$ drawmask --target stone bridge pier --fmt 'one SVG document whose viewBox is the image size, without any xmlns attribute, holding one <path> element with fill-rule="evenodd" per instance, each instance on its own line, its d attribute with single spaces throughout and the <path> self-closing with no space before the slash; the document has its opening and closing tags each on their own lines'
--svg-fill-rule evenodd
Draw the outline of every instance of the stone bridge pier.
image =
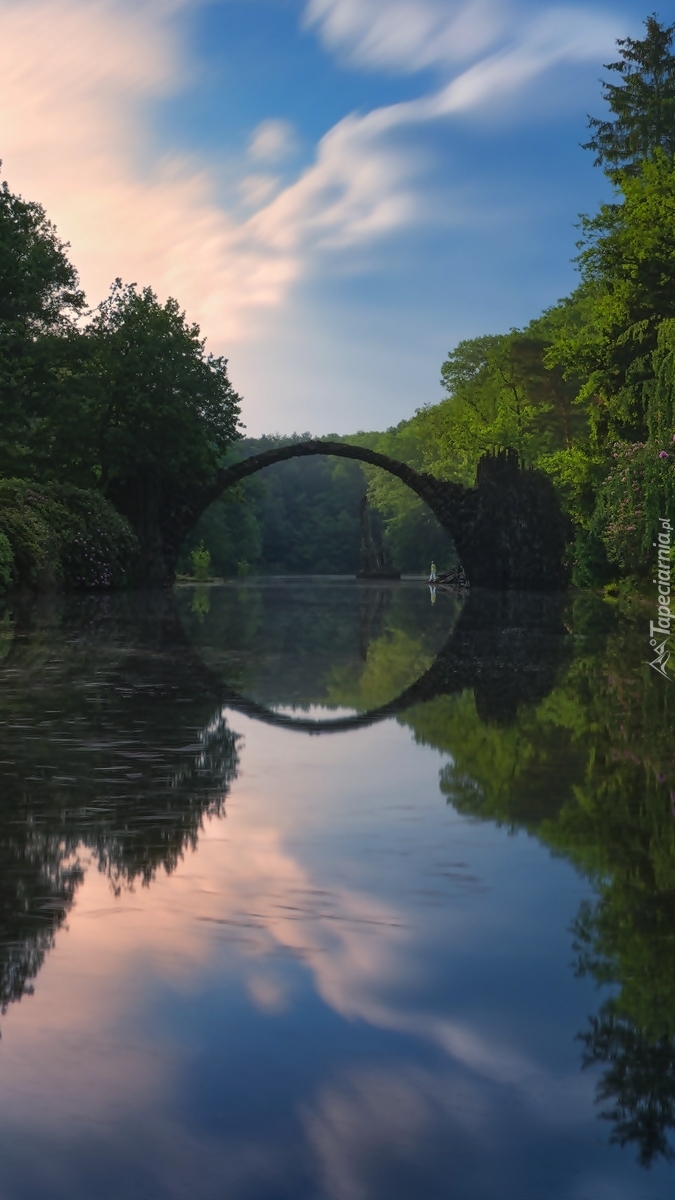
<svg viewBox="0 0 675 1200">
<path fill-rule="evenodd" d="M 453 540 L 471 586 L 503 590 L 560 590 L 566 586 L 564 558 L 571 532 L 550 479 L 539 471 L 521 468 L 514 452 L 485 456 L 479 464 L 474 488 L 442 480 L 368 448 L 341 442 L 314 440 L 280 447 L 250 457 L 221 470 L 211 485 L 195 496 L 172 499 L 166 506 L 160 528 L 166 583 L 172 580 L 183 541 L 205 508 L 231 486 L 269 466 L 298 456 L 329 455 L 357 460 L 381 468 L 398 478 L 426 503 Z"/>
</svg>

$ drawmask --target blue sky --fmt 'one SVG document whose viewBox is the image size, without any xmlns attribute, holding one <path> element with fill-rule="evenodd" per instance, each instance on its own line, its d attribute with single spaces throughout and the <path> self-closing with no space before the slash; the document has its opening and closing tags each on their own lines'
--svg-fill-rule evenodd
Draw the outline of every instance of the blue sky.
<svg viewBox="0 0 675 1200">
<path fill-rule="evenodd" d="M 575 219 L 608 196 L 608 185 L 585 151 L 586 114 L 603 112 L 598 78 L 620 35 L 639 36 L 646 10 L 636 4 L 517 3 L 506 0 L 210 0 L 0 0 L 0 156 L 11 187 L 43 202 L 71 249 L 91 303 L 97 303 L 116 274 L 176 296 L 216 351 L 228 355 L 233 383 L 242 392 L 248 433 L 310 430 L 316 433 L 388 427 L 439 396 L 439 364 L 457 340 L 522 324 L 574 286 Z"/>
</svg>

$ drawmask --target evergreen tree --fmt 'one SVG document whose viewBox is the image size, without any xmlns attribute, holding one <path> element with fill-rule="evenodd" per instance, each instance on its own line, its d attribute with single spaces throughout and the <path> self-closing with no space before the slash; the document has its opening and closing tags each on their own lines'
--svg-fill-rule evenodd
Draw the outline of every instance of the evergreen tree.
<svg viewBox="0 0 675 1200">
<path fill-rule="evenodd" d="M 620 169 L 636 172 L 641 162 L 659 148 L 671 157 L 675 154 L 675 56 L 671 51 L 675 27 L 661 25 L 654 13 L 645 22 L 647 36 L 642 40 L 627 38 L 618 40 L 621 54 L 621 61 L 605 64 L 605 68 L 620 75 L 621 83 L 602 82 L 606 100 L 615 119 L 605 120 L 589 117 L 589 127 L 593 135 L 583 148 L 592 150 L 596 153 L 595 165 L 605 165 L 609 172 Z"/>
</svg>

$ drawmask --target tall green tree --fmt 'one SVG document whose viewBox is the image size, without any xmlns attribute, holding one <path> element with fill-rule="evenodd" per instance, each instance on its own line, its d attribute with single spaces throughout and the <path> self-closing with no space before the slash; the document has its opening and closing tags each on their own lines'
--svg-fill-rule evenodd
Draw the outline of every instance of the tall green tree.
<svg viewBox="0 0 675 1200">
<path fill-rule="evenodd" d="M 574 376 L 583 381 L 577 400 L 586 406 L 598 445 L 619 438 L 637 442 L 647 437 L 646 385 L 654 378 L 653 355 L 657 347 L 659 327 L 663 321 L 675 317 L 675 163 L 659 149 L 642 162 L 638 172 L 615 171 L 616 201 L 602 205 L 595 217 L 582 217 L 578 260 L 582 284 L 575 298 L 584 321 L 560 321 L 546 361 L 559 367 L 568 378 Z"/>
<path fill-rule="evenodd" d="M 663 26 L 654 14 L 645 19 L 646 37 L 640 40 L 630 38 L 618 39 L 621 60 L 604 65 L 606 69 L 619 75 L 620 83 L 602 81 L 604 97 L 614 118 L 606 120 L 590 117 L 588 125 L 593 134 L 583 148 L 595 151 L 595 163 L 606 167 L 609 172 L 621 168 L 631 173 L 637 173 L 643 160 L 659 149 L 671 157 L 675 154 L 675 56 L 671 51 L 675 26 Z"/>
<path fill-rule="evenodd" d="M 226 359 L 207 354 L 197 325 L 189 323 L 174 298 L 162 304 L 149 287 L 141 290 L 116 280 L 107 299 L 99 306 L 87 330 L 88 356 L 79 385 L 102 490 L 132 525 L 141 543 L 143 579 L 160 583 L 170 576 L 172 564 L 167 559 L 166 540 L 184 505 L 212 481 L 229 447 L 238 434 L 239 397 L 229 381 Z"/>
<path fill-rule="evenodd" d="M 0 186 L 0 429 L 0 474 L 36 476 L 48 453 L 48 425 L 58 405 L 77 339 L 75 321 L 86 305 L 76 271 L 68 259 L 66 243 L 62 242 L 41 205 L 24 199 L 10 190 L 4 180 Z"/>
</svg>

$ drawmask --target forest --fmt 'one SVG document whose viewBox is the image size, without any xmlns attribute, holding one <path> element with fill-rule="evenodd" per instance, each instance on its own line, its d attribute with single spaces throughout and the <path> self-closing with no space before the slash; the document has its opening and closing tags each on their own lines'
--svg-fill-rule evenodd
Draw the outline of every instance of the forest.
<svg viewBox="0 0 675 1200">
<path fill-rule="evenodd" d="M 375 449 L 445 479 L 472 485 L 482 456 L 506 450 L 552 479 L 570 523 L 569 572 L 574 585 L 595 588 L 647 577 L 658 519 L 675 517 L 675 30 L 652 16 L 646 19 L 644 39 L 622 39 L 603 88 L 607 119 L 591 118 L 586 148 L 612 185 L 613 199 L 580 220 L 577 247 L 578 287 L 525 326 L 461 341 L 439 369 L 446 397 L 385 432 L 359 431 L 344 440 Z M 308 434 L 247 439 L 240 424 L 241 400 L 230 383 L 226 359 L 208 354 L 202 336 L 173 298 L 162 304 L 151 288 L 115 282 L 99 307 L 89 310 L 67 250 L 39 203 L 22 199 L 4 182 L 0 198 L 0 585 L 108 587 L 139 580 L 165 582 L 159 560 L 160 522 L 181 524 L 198 488 L 207 488 L 221 466 L 255 452 Z M 218 577 L 249 573 L 353 573 L 358 566 L 360 539 L 359 505 L 364 493 L 399 570 L 421 573 L 433 557 L 442 565 L 453 563 L 453 544 L 420 501 L 393 477 L 357 463 L 318 458 L 281 464 L 222 496 L 203 513 L 182 547 L 178 569 L 189 574 L 195 550 Z"/>
</svg>

